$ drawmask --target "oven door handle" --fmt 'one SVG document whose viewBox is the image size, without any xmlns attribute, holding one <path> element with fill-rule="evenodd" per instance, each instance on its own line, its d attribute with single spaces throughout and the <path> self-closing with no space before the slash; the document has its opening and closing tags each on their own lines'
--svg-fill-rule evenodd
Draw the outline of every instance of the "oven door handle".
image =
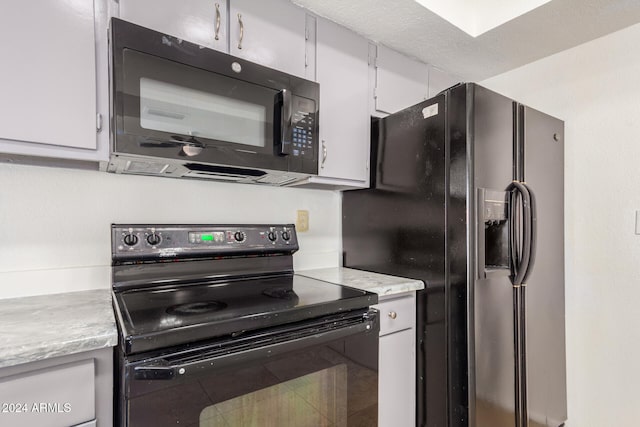
<svg viewBox="0 0 640 427">
<path fill-rule="evenodd" d="M 139 380 L 170 380 L 175 378 L 177 372 L 176 367 L 172 366 L 159 366 L 136 366 L 134 369 L 134 379 Z"/>
<path fill-rule="evenodd" d="M 170 364 L 166 359 L 157 359 L 153 361 L 147 361 L 145 365 L 140 365 L 133 367 L 133 379 L 147 381 L 164 380 L 170 380 L 186 378 L 192 375 L 201 375 L 209 371 L 216 370 L 241 363 L 270 358 L 275 356 L 302 349 L 327 343 L 361 333 L 372 333 L 379 335 L 379 323 L 377 311 L 371 310 L 362 323 L 338 328 L 330 331 L 314 334 L 308 334 L 302 337 L 265 345 L 268 339 L 257 340 L 253 346 L 243 346 L 240 350 L 224 352 L 210 357 L 205 356 L 201 359 L 190 359 L 182 363 Z"/>
</svg>

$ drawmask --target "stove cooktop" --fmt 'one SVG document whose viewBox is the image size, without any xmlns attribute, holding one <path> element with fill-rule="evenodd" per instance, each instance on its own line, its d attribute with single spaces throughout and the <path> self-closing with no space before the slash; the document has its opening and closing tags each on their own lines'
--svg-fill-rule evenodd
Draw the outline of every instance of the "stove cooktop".
<svg viewBox="0 0 640 427">
<path fill-rule="evenodd" d="M 121 340 L 122 351 L 126 354 L 160 352 L 173 347 L 192 344 L 221 337 L 236 337 L 248 332 L 358 309 L 365 309 L 378 302 L 376 294 L 293 274 L 293 255 L 299 248 L 294 224 L 268 225 L 173 225 L 113 224 L 112 228 L 112 281 L 114 302 Z"/>
<path fill-rule="evenodd" d="M 246 331 L 261 329 L 335 313 L 367 307 L 377 302 L 377 295 L 364 291 L 292 274 L 240 280 L 224 280 L 198 284 L 130 290 L 114 293 L 115 305 L 121 325 L 122 340 L 126 354 L 142 352 L 229 335 L 237 336 Z"/>
</svg>

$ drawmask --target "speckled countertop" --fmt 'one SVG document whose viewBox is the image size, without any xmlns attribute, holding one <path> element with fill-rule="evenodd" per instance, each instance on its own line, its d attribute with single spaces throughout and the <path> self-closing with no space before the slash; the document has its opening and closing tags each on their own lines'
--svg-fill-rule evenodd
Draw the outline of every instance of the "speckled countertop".
<svg viewBox="0 0 640 427">
<path fill-rule="evenodd" d="M 113 346 L 117 345 L 117 332 L 112 305 L 111 290 L 103 289 L 7 299 L 0 300 L 0 367 L 4 367 Z"/>
<path fill-rule="evenodd" d="M 106 289 L 6 299 L 0 299 L 0 368 L 56 357 L 105 348 L 117 346 L 117 332 L 112 305 L 111 291 Z M 393 295 L 423 289 L 424 285 L 422 281 L 340 267 L 298 271 L 300 275 L 374 292 L 381 296 Z"/>
<path fill-rule="evenodd" d="M 329 282 L 348 286 L 376 293 L 380 296 L 385 296 L 404 293 L 412 291 L 424 289 L 424 283 L 419 280 L 405 278 L 381 274 L 341 267 L 320 269 L 296 271 L 297 274 Z"/>
</svg>

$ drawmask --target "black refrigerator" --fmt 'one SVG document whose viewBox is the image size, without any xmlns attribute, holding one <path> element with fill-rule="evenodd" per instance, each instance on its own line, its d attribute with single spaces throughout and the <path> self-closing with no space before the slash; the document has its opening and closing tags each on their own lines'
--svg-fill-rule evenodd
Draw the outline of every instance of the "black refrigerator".
<svg viewBox="0 0 640 427">
<path fill-rule="evenodd" d="M 564 122 L 475 84 L 459 84 L 428 100 L 372 122 L 371 188 L 343 192 L 343 266 L 423 280 L 427 286 L 417 294 L 416 391 L 416 425 L 428 427 L 558 427 L 566 421 L 566 387 L 564 285 Z"/>
</svg>

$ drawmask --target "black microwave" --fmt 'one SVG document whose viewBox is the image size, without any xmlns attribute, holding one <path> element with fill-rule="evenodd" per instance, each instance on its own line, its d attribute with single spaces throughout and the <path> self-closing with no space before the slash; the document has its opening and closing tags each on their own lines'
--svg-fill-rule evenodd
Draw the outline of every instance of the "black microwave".
<svg viewBox="0 0 640 427">
<path fill-rule="evenodd" d="M 203 178 L 240 182 L 285 185 L 318 173 L 318 128 L 319 84 L 210 49 L 112 17 L 110 34 L 112 111 L 111 118 L 111 152 L 107 170 L 111 172 L 176 177 Z"/>
</svg>

